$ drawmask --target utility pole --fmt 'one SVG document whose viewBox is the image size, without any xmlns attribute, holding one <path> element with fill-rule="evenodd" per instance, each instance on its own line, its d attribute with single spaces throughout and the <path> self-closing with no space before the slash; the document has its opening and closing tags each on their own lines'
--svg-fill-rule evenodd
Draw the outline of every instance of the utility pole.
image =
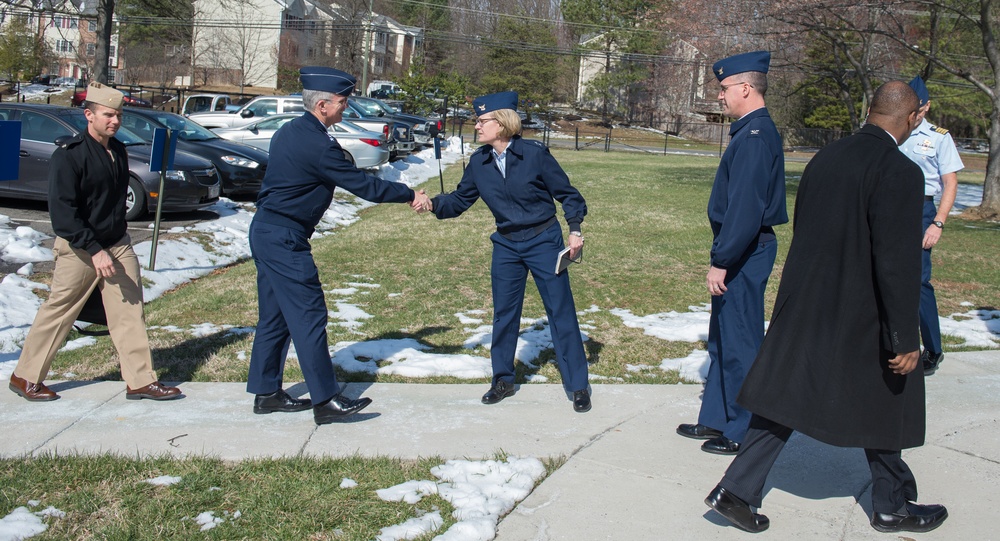
<svg viewBox="0 0 1000 541">
<path fill-rule="evenodd" d="M 368 80 L 368 73 L 370 60 L 372 36 L 374 30 L 373 27 L 373 0 L 369 0 L 367 28 L 366 29 L 365 47 L 363 56 L 364 62 L 362 74 L 361 94 L 364 96 L 367 92 Z"/>
</svg>

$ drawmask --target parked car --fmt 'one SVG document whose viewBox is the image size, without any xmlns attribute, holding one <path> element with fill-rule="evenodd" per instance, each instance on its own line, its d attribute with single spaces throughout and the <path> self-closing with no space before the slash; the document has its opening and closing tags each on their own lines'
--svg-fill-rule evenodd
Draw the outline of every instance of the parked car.
<svg viewBox="0 0 1000 541">
<path fill-rule="evenodd" d="M 30 84 L 34 84 L 43 85 L 47 86 L 50 85 L 55 76 L 44 74 L 30 78 Z"/>
<path fill-rule="evenodd" d="M 441 125 L 424 117 L 402 113 L 379 99 L 369 97 L 351 96 L 348 101 L 369 116 L 388 118 L 407 124 L 411 127 L 415 143 L 427 146 L 433 145 L 433 139 L 441 130 Z"/>
<path fill-rule="evenodd" d="M 411 125 L 393 118 L 375 116 L 366 114 L 364 110 L 352 103 L 350 98 L 343 113 L 343 119 L 354 123 L 367 129 L 374 131 L 371 126 L 387 126 L 392 138 L 396 143 L 391 150 L 390 160 L 410 154 L 416 147 Z"/>
<path fill-rule="evenodd" d="M 179 132 L 177 148 L 211 161 L 219 172 L 221 179 L 221 191 L 222 195 L 249 194 L 256 194 L 260 189 L 268 162 L 268 154 L 257 148 L 225 139 L 189 119 L 181 115 L 164 111 L 148 109 L 124 109 L 123 114 L 123 125 L 147 142 L 152 142 L 153 133 L 156 128 L 168 128 Z"/>
<path fill-rule="evenodd" d="M 58 77 L 52 80 L 51 84 L 66 87 L 74 87 L 79 83 L 79 79 L 72 77 Z"/>
<path fill-rule="evenodd" d="M 374 168 L 388 162 L 390 153 L 384 133 L 368 131 L 351 122 L 343 121 L 328 128 L 330 136 L 337 139 L 348 158 L 359 168 Z M 265 151 L 269 151 L 270 142 L 277 129 L 291 120 L 300 116 L 296 114 L 285 114 L 268 117 L 237 128 L 219 128 L 213 131 L 222 137 L 257 147 Z"/>
<path fill-rule="evenodd" d="M 189 114 L 189 118 L 208 129 L 237 127 L 242 126 L 261 118 L 284 113 L 300 113 L 304 111 L 301 96 L 257 96 L 235 111 L 220 111 L 196 113 Z"/>
<path fill-rule="evenodd" d="M 21 124 L 19 179 L 0 183 L 0 197 L 47 201 L 49 161 L 58 143 L 87 129 L 87 123 L 83 109 L 39 104 L 23 104 L 3 102 L 0 106 L 0 120 L 19 120 Z M 219 199 L 219 175 L 212 163 L 189 153 L 178 151 L 174 161 L 174 169 L 167 172 L 163 193 L 163 211 L 170 212 L 198 210 L 211 205 Z M 115 136 L 125 145 L 129 156 L 130 176 L 126 205 L 126 219 L 135 220 L 142 217 L 150 210 L 155 208 L 160 192 L 160 173 L 148 171 L 152 147 L 135 134 L 122 126 Z"/>
<path fill-rule="evenodd" d="M 81 79 L 76 82 L 73 93 L 71 97 L 71 104 L 76 107 L 81 106 L 85 100 L 87 91 L 87 81 Z"/>
<path fill-rule="evenodd" d="M 123 94 L 123 103 L 130 106 L 152 108 L 152 102 L 148 100 L 144 99 L 137 95 L 133 95 L 132 91 L 128 90 L 121 90 Z M 71 98 L 71 102 L 73 106 L 81 106 L 86 99 L 87 92 L 86 85 L 78 83 Z"/>
<path fill-rule="evenodd" d="M 152 108 L 152 101 L 141 98 L 139 95 L 133 95 L 132 91 L 127 90 L 123 90 L 123 100 L 124 104 L 136 107 L 141 107 Z"/>
<path fill-rule="evenodd" d="M 210 94 L 195 94 L 187 96 L 179 112 L 181 115 L 189 115 L 194 113 L 209 112 L 226 112 L 238 110 L 239 106 L 235 105 L 230 96 L 226 94 Z"/>
</svg>

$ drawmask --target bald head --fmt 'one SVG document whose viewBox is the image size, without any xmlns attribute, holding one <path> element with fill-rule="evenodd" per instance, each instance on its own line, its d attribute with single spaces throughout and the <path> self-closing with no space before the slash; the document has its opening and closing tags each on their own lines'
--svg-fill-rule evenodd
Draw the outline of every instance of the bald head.
<svg viewBox="0 0 1000 541">
<path fill-rule="evenodd" d="M 919 100 L 915 92 L 907 83 L 900 81 L 891 81 L 882 85 L 875 91 L 868 115 L 867 123 L 879 126 L 893 135 L 900 144 L 907 138 L 912 130 L 918 123 L 917 117 L 919 108 Z"/>
</svg>

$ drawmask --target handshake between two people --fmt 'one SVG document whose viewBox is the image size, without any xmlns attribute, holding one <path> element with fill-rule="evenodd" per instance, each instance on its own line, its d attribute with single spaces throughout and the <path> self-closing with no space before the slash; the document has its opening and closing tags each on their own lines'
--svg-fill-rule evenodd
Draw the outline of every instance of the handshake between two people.
<svg viewBox="0 0 1000 541">
<path fill-rule="evenodd" d="M 418 213 L 424 213 L 433 210 L 433 204 L 430 198 L 426 195 L 425 190 L 422 189 L 415 192 L 414 200 L 409 203 L 412 209 Z"/>
</svg>

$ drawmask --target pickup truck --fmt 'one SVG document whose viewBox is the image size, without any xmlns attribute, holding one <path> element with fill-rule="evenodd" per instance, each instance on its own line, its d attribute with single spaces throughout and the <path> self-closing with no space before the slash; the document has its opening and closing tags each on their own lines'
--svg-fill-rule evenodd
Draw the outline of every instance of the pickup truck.
<svg viewBox="0 0 1000 541">
<path fill-rule="evenodd" d="M 194 94 L 187 96 L 179 113 L 183 115 L 189 115 L 194 113 L 211 112 L 227 112 L 233 108 L 238 108 L 232 100 L 230 96 L 226 94 Z"/>
<path fill-rule="evenodd" d="M 221 128 L 241 127 L 255 120 L 276 114 L 300 112 L 304 111 L 301 97 L 291 96 L 257 96 L 236 110 L 192 113 L 187 117 L 208 129 Z"/>
</svg>

